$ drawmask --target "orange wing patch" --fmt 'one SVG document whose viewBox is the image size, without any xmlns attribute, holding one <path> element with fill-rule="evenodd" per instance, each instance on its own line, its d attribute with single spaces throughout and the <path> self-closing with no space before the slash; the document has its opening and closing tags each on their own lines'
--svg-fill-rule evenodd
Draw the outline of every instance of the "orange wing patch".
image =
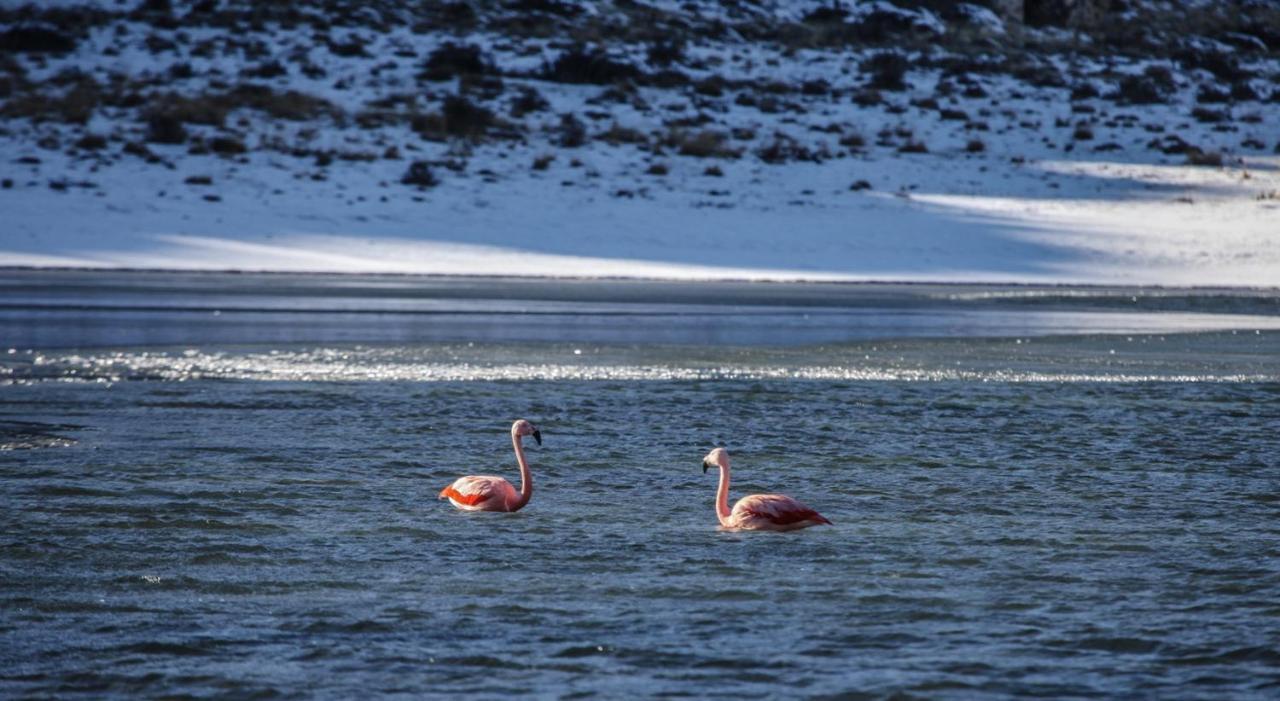
<svg viewBox="0 0 1280 701">
<path fill-rule="evenodd" d="M 788 525 L 808 520 L 814 520 L 820 523 L 831 524 L 827 519 L 811 509 L 791 510 L 780 513 L 774 513 L 758 511 L 747 509 L 746 512 L 752 516 L 765 519 L 777 525 Z"/>
<path fill-rule="evenodd" d="M 464 494 L 455 490 L 451 484 L 440 492 L 440 497 L 449 499 L 468 506 L 473 506 L 492 498 L 492 493 Z"/>
</svg>

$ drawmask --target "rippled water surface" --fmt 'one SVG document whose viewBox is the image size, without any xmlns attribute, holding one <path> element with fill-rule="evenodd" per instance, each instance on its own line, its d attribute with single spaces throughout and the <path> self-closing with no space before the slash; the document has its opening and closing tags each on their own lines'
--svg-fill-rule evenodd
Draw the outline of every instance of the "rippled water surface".
<svg viewBox="0 0 1280 701">
<path fill-rule="evenodd" d="M 564 304 L 548 327 L 501 297 L 462 300 L 515 318 L 514 325 L 368 315 L 368 308 L 393 302 L 354 303 L 356 321 L 313 311 L 278 340 L 270 320 L 299 312 L 272 295 L 249 313 L 265 318 L 219 327 L 238 311 L 174 310 L 171 286 L 122 301 L 96 279 L 13 277 L 0 327 L 13 345 L 0 364 L 0 696 L 455 697 L 628 698 L 632 697 L 999 698 L 1018 696 L 1145 698 L 1273 698 L 1280 694 L 1280 338 L 1271 296 L 1084 290 L 1083 301 L 1029 290 L 952 289 L 826 308 L 838 321 L 809 322 L 825 309 L 802 295 L 796 309 L 773 308 L 792 288 L 757 299 L 622 300 L 600 317 L 571 298 L 518 304 Z M 701 474 L 701 456 L 720 443 L 734 454 L 734 497 L 763 490 L 789 493 L 824 513 L 836 525 L 787 534 L 718 532 L 713 511 L 714 476 Z M 461 514 L 435 497 L 459 474 L 517 475 L 506 429 L 519 416 L 539 424 L 545 445 L 529 447 L 537 492 L 518 514 Z M 921 322 L 919 333 L 894 332 L 902 315 L 948 319 L 971 312 L 986 316 L 975 334 L 947 322 Z M 696 319 L 670 338 L 634 339 L 636 323 L 665 329 L 659 318 Z M 1051 312 L 1077 319 L 1071 333 L 1048 333 L 1036 317 Z M 792 321 L 785 337 L 759 338 L 759 315 Z M 711 317 L 721 338 L 699 336 Z M 301 303 L 329 309 L 308 292 Z"/>
</svg>

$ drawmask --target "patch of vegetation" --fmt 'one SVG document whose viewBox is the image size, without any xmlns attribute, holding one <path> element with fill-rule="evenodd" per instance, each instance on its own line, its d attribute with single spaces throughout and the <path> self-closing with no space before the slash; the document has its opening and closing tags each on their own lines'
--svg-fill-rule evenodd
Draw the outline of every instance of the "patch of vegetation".
<svg viewBox="0 0 1280 701">
<path fill-rule="evenodd" d="M 1222 167 L 1224 164 L 1224 158 L 1222 153 L 1218 151 L 1204 151 L 1198 148 L 1193 147 L 1186 152 L 1186 165 L 1214 167 Z"/>
<path fill-rule="evenodd" d="M 596 135 L 596 139 L 613 145 L 626 144 L 638 144 L 642 145 L 648 142 L 647 136 L 642 132 L 636 129 L 622 126 L 616 122 L 613 122 L 609 129 Z"/>
<path fill-rule="evenodd" d="M 1148 66 L 1142 74 L 1126 76 L 1121 79 L 1112 98 L 1123 104 L 1152 104 L 1165 103 L 1177 88 L 1171 71 L 1165 66 Z"/>
<path fill-rule="evenodd" d="M 515 118 L 520 118 L 529 113 L 545 111 L 550 108 L 549 102 L 536 90 L 526 86 L 513 101 L 510 108 L 510 115 Z"/>
<path fill-rule="evenodd" d="M 439 183 L 439 181 L 432 171 L 429 164 L 424 161 L 418 160 L 412 162 L 401 179 L 402 184 L 413 186 L 422 189 L 433 187 Z"/>
<path fill-rule="evenodd" d="M 904 78 L 907 71 L 910 67 L 910 63 L 906 57 L 896 52 L 888 51 L 877 53 L 866 59 L 861 63 L 860 67 L 863 72 L 869 75 L 868 87 L 877 90 L 901 91 L 906 89 Z"/>
<path fill-rule="evenodd" d="M 740 155 L 739 151 L 728 146 L 728 135 L 720 131 L 706 130 L 690 133 L 677 129 L 670 132 L 665 140 L 666 145 L 676 149 L 680 155 L 702 158 L 736 158 Z"/>
<path fill-rule="evenodd" d="M 10 98 L 0 108 L 0 116 L 29 119 L 35 122 L 49 121 L 85 125 L 104 100 L 104 89 L 90 76 L 77 73 L 60 92 L 26 92 Z"/>
<path fill-rule="evenodd" d="M 273 118 L 291 121 L 306 121 L 325 116 L 336 116 L 341 112 L 326 100 L 293 90 L 277 91 L 269 86 L 245 83 L 226 91 L 187 96 L 171 93 L 152 95 L 144 116 L 149 120 L 158 117 L 176 121 L 181 124 L 196 124 L 221 127 L 232 110 L 249 109 L 262 112 Z"/>
<path fill-rule="evenodd" d="M 577 84 L 596 84 L 601 85 L 636 80 L 642 76 L 642 72 L 633 65 L 612 59 L 603 49 L 579 45 L 562 52 L 552 64 L 544 68 L 543 75 L 545 79 L 555 82 Z"/>
<path fill-rule="evenodd" d="M 428 57 L 418 75 L 420 79 L 431 81 L 446 81 L 458 76 L 477 76 L 493 72 L 493 67 L 480 47 L 473 45 L 462 45 L 451 43 L 446 43 L 433 51 Z"/>
<path fill-rule="evenodd" d="M 791 161 L 814 162 L 821 162 L 826 154 L 814 151 L 802 145 L 794 138 L 782 133 L 776 133 L 771 141 L 757 150 L 756 155 L 762 161 L 771 165 L 783 164 Z"/>
<path fill-rule="evenodd" d="M 61 54 L 73 51 L 77 46 L 74 38 L 54 28 L 42 26 L 16 26 L 0 34 L 0 52 L 48 54 Z"/>
<path fill-rule="evenodd" d="M 1229 121 L 1230 117 L 1230 113 L 1224 110 L 1217 110 L 1201 107 L 1194 107 L 1191 112 L 1191 116 L 1201 123 L 1221 123 Z"/>
<path fill-rule="evenodd" d="M 571 113 L 562 114 L 557 133 L 558 142 L 562 147 L 575 148 L 583 146 L 587 140 L 587 129 L 583 122 Z"/>
</svg>

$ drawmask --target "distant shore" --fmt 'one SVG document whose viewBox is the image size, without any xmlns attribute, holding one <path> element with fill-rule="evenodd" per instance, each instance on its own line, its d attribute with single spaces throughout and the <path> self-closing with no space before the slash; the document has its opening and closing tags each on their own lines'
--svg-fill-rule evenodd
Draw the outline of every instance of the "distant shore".
<svg viewBox="0 0 1280 701">
<path fill-rule="evenodd" d="M 1280 60 L 1271 51 L 1188 34 L 1168 49 L 1118 50 L 1055 30 L 1011 26 L 992 14 L 938 17 L 924 10 L 897 10 L 907 35 L 867 38 L 882 9 L 857 14 L 781 4 L 774 15 L 737 16 L 717 3 L 694 3 L 698 11 L 656 8 L 646 22 L 696 20 L 683 38 L 590 45 L 523 30 L 492 8 L 458 26 L 373 21 L 370 14 L 330 21 L 246 10 L 125 12 L 101 2 L 93 13 L 11 9 L 2 79 L 11 91 L 0 107 L 0 266 L 361 273 L 578 278 L 1264 287 L 1280 284 L 1280 147 L 1272 125 L 1280 122 Z M 606 14 L 638 9 L 591 2 L 592 12 L 555 18 L 556 31 L 619 31 Z M 717 35 L 717 21 L 738 31 Z"/>
</svg>

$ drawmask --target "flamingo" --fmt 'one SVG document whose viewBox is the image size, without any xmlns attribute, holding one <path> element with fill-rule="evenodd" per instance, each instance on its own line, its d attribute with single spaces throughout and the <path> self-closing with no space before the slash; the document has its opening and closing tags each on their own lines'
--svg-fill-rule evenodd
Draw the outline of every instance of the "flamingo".
<svg viewBox="0 0 1280 701">
<path fill-rule="evenodd" d="M 731 511 L 728 504 L 730 477 L 729 454 L 724 448 L 715 448 L 704 458 L 702 466 L 704 475 L 711 467 L 719 467 L 719 484 L 716 496 L 716 512 L 722 528 L 728 530 L 761 530 L 784 531 L 795 530 L 822 524 L 831 525 L 830 521 L 817 512 L 791 497 L 779 494 L 752 494 L 739 499 Z"/>
<path fill-rule="evenodd" d="M 524 507 L 530 500 L 533 490 L 531 475 L 522 446 L 522 437 L 531 435 L 540 446 L 542 442 L 540 431 L 527 420 L 519 419 L 511 427 L 512 442 L 520 471 L 521 487 L 518 493 L 510 483 L 501 477 L 484 475 L 460 477 L 440 492 L 439 498 L 448 500 L 458 509 L 466 511 L 487 511 L 514 512 Z"/>
</svg>

